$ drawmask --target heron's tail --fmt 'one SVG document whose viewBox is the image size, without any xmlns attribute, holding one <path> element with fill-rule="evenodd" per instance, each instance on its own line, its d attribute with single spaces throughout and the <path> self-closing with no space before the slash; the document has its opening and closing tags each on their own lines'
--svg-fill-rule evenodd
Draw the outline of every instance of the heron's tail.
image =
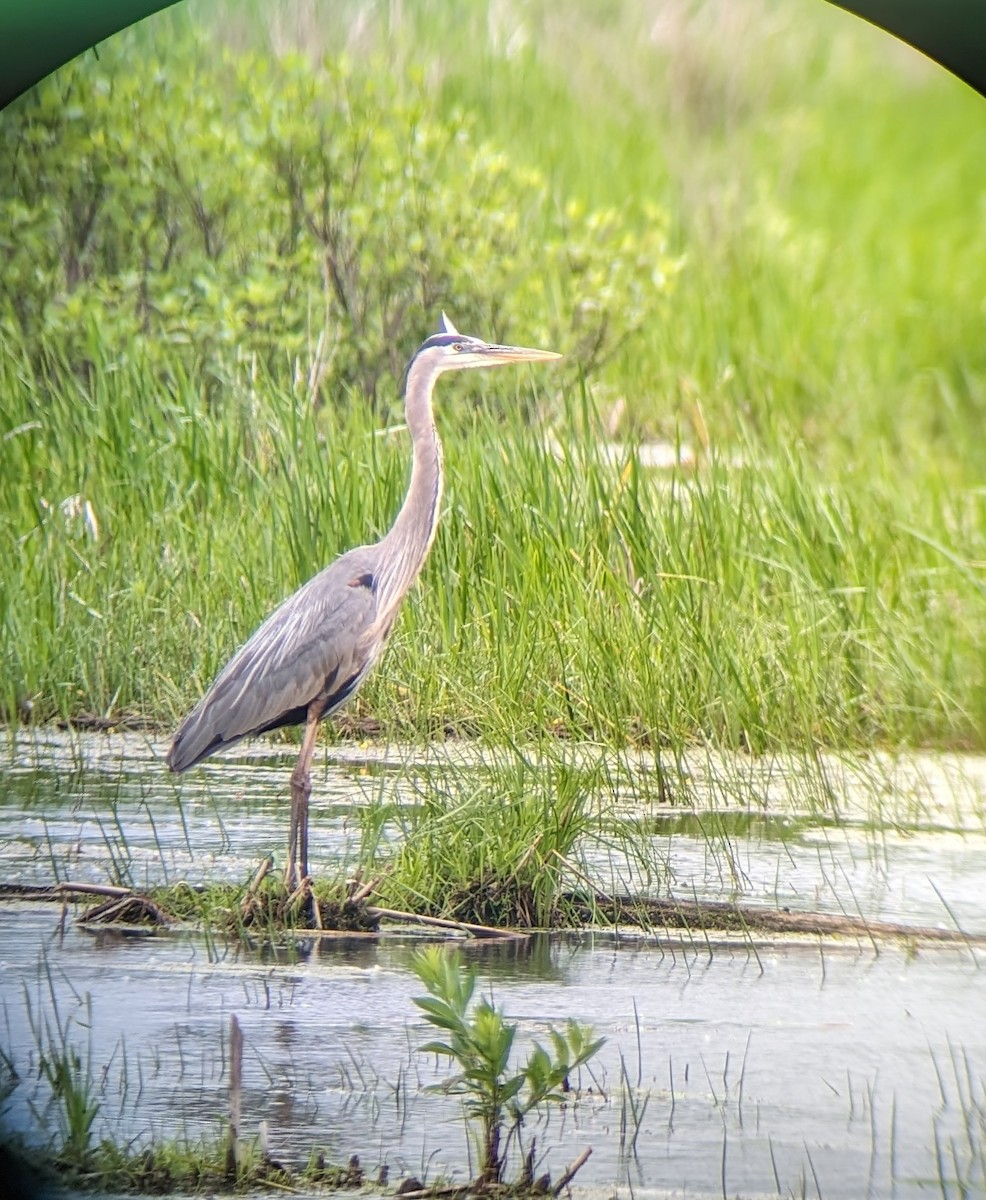
<svg viewBox="0 0 986 1200">
<path fill-rule="evenodd" d="M 166 756 L 166 763 L 172 772 L 181 773 L 189 769 L 217 751 L 226 743 L 222 735 L 216 732 L 211 723 L 203 719 L 199 710 L 195 710 L 184 721 L 175 735 Z"/>
</svg>

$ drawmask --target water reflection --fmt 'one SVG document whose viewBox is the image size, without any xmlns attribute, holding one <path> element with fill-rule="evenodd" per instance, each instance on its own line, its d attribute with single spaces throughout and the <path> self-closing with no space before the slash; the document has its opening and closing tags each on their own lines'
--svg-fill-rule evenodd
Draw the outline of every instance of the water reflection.
<svg viewBox="0 0 986 1200">
<path fill-rule="evenodd" d="M 801 1193 L 851 1198 L 866 1194 L 959 1194 L 958 1184 L 939 1185 L 939 1170 L 974 1195 L 985 1188 L 982 1133 L 986 1119 L 986 1023 L 982 1022 L 983 973 L 964 949 L 881 950 L 839 944 L 669 948 L 646 938 L 594 934 L 469 946 L 483 986 L 519 1025 L 519 1050 L 569 1016 L 590 1022 L 609 1039 L 592 1071 L 581 1074 L 579 1099 L 531 1129 L 555 1174 L 587 1144 L 595 1150 L 579 1181 L 608 1192 L 658 1188 L 721 1196 L 724 1165 L 727 1194 Z M 468 1175 L 468 1149 L 460 1101 L 428 1089 L 449 1074 L 447 1064 L 415 1049 L 430 1035 L 410 1001 L 423 990 L 407 967 L 420 938 L 354 942 L 328 940 L 292 961 L 231 945 L 217 958 L 194 936 L 140 942 L 61 931 L 50 908 L 0 908 L 1 994 L 6 1016 L 5 1052 L 25 1068 L 10 1119 L 30 1127 L 27 1099 L 36 1053 L 31 1022 L 54 1007 L 93 1060 L 104 1106 L 99 1133 L 127 1137 L 212 1134 L 225 1108 L 228 1019 L 235 1012 L 245 1033 L 243 1120 L 251 1132 L 266 1120 L 276 1156 L 301 1163 L 315 1144 L 342 1162 L 356 1152 L 370 1172 L 387 1162 L 395 1173 Z"/>
</svg>

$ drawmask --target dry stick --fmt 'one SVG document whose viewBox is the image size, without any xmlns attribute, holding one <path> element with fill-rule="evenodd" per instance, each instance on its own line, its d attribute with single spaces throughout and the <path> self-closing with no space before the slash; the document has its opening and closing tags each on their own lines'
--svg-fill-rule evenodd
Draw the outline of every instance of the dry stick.
<svg viewBox="0 0 986 1200">
<path fill-rule="evenodd" d="M 354 939 L 370 939 L 379 940 L 381 936 L 380 932 L 375 930 L 356 930 L 340 929 L 321 927 L 306 928 L 295 931 L 299 936 L 307 938 L 319 938 L 345 940 Z"/>
<path fill-rule="evenodd" d="M 475 1190 L 472 1184 L 465 1185 L 445 1185 L 398 1193 L 402 1200 L 433 1200 L 433 1198 L 457 1196 L 465 1196 L 474 1194 Z"/>
<path fill-rule="evenodd" d="M 41 885 L 0 883 L 0 896 L 16 896 L 42 900 L 64 900 L 74 895 L 94 895 L 114 897 L 134 896 L 132 889 L 115 886 L 84 883 L 66 882 L 57 884 Z"/>
<path fill-rule="evenodd" d="M 240 1160 L 240 1149 L 239 1136 L 241 1116 L 242 1062 L 243 1034 L 237 1018 L 234 1013 L 230 1018 L 230 1071 L 229 1094 L 229 1122 L 226 1161 L 226 1177 L 232 1180 L 237 1177 Z"/>
<path fill-rule="evenodd" d="M 365 883 L 352 893 L 349 899 L 349 903 L 355 905 L 360 903 L 373 893 L 380 882 L 382 877 L 378 876 Z M 354 883 L 359 882 L 355 878 Z"/>
<path fill-rule="evenodd" d="M 241 918 L 247 918 L 252 907 L 253 898 L 260 885 L 273 866 L 274 859 L 272 854 L 268 854 L 261 862 L 255 874 L 248 887 L 240 908 Z"/>
<path fill-rule="evenodd" d="M 605 893 L 599 890 L 585 874 L 573 863 L 556 849 L 552 849 L 552 854 L 556 857 L 578 878 L 582 880 L 599 899 L 607 903 L 613 903 L 613 898 Z"/>
<path fill-rule="evenodd" d="M 55 886 L 56 892 L 61 893 L 67 892 L 115 897 L 124 897 L 134 895 L 133 889 L 112 885 L 105 885 L 70 882 L 63 882 Z"/>
<path fill-rule="evenodd" d="M 521 931 L 503 929 L 454 920 L 425 916 L 413 913 L 372 906 L 368 906 L 366 910 L 371 917 L 384 918 L 420 924 L 432 927 L 456 930 L 471 933 L 476 937 L 497 938 L 528 938 L 528 934 Z"/>
<path fill-rule="evenodd" d="M 875 937 L 900 937 L 938 942 L 986 944 L 986 935 L 968 934 L 955 930 L 809 912 L 797 912 L 712 900 L 690 900 L 674 897 L 663 899 L 643 898 L 622 895 L 608 898 L 613 907 L 646 912 L 651 919 L 663 921 L 668 928 L 701 929 L 705 931 L 722 931 L 739 930 L 749 935 L 756 932 L 863 936 L 871 940 Z M 579 897 L 569 894 L 567 898 L 578 902 Z"/>
<path fill-rule="evenodd" d="M 306 875 L 288 897 L 285 903 L 285 911 L 289 911 L 309 894 L 311 889 L 312 880 L 310 875 Z"/>
<path fill-rule="evenodd" d="M 592 1147 L 587 1147 L 570 1165 L 563 1174 L 557 1184 L 553 1187 L 552 1192 L 553 1196 L 558 1196 L 562 1191 L 571 1181 L 587 1160 L 592 1152 Z"/>
<path fill-rule="evenodd" d="M 129 893 L 121 897 L 114 897 L 84 912 L 78 919 L 79 925 L 86 925 L 99 921 L 109 923 L 124 915 L 132 905 L 138 906 L 138 910 L 149 916 L 159 925 L 168 925 L 173 919 L 148 897 L 135 893 Z"/>
<path fill-rule="evenodd" d="M 517 878 L 535 852 L 543 837 L 543 833 L 538 833 L 518 863 L 513 872 L 513 877 Z"/>
<path fill-rule="evenodd" d="M 981 942 L 986 940 L 982 935 L 967 935 L 955 930 L 864 919 L 838 915 L 769 909 L 763 909 L 750 905 L 740 905 L 724 901 L 685 901 L 675 899 L 660 903 L 660 910 L 665 917 L 675 909 L 680 909 L 684 917 L 722 916 L 728 918 L 733 915 L 742 920 L 745 933 L 760 931 L 864 936 L 871 941 L 877 936 L 890 937 L 895 936 L 946 942 L 971 941 Z"/>
<path fill-rule="evenodd" d="M 53 885 L 0 885 L 0 895 L 14 895 L 40 900 L 56 901 L 61 900 L 63 908 L 72 897 L 86 895 L 109 897 L 104 902 L 86 911 L 79 919 L 80 925 L 100 919 L 109 919 L 117 913 L 125 911 L 128 903 L 135 901 L 144 906 L 145 910 L 151 914 L 158 923 L 165 924 L 170 920 L 156 903 L 132 889 L 113 885 L 104 885 L 76 882 L 66 882 Z"/>
<path fill-rule="evenodd" d="M 124 911 L 131 900 L 132 896 L 125 896 L 111 899 L 86 911 L 79 919 L 80 923 L 87 923 L 97 920 L 112 920 L 115 916 Z"/>
<path fill-rule="evenodd" d="M 532 857 L 542 839 L 543 834 L 539 833 L 525 852 L 521 859 L 508 877 L 492 887 L 490 891 L 491 898 L 500 894 L 509 881 L 518 881 L 521 873 Z"/>
</svg>

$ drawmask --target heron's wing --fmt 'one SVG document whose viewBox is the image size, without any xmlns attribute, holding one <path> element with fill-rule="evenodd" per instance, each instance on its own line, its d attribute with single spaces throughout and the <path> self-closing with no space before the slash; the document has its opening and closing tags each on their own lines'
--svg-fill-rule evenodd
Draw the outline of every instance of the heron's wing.
<svg viewBox="0 0 986 1200">
<path fill-rule="evenodd" d="M 232 658 L 176 734 L 167 759 L 172 771 L 183 771 L 224 746 L 252 734 L 304 721 L 309 705 L 316 700 L 324 701 L 323 714 L 340 705 L 357 687 L 379 653 L 383 639 L 371 636 L 376 614 L 374 547 L 361 547 L 342 556 L 282 603 Z"/>
</svg>

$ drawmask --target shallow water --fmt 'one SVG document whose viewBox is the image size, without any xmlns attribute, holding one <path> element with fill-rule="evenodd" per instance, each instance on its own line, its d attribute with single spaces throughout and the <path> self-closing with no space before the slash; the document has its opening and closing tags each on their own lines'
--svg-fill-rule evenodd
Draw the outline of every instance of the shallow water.
<svg viewBox="0 0 986 1200">
<path fill-rule="evenodd" d="M 663 1190 L 712 1195 L 726 1194 L 921 1195 L 941 1178 L 961 1180 L 968 1196 L 986 1188 L 986 1024 L 983 1020 L 985 978 L 964 949 L 903 951 L 796 945 L 670 947 L 643 940 L 585 935 L 469 948 L 498 1003 L 519 1023 L 521 1039 L 544 1036 L 546 1020 L 577 1016 L 609 1039 L 577 1099 L 535 1131 L 555 1174 L 587 1145 L 594 1153 L 579 1177 L 580 1185 L 661 1194 Z M 36 906 L 0 908 L 0 939 L 9 1052 L 17 1063 L 32 1067 L 37 1058 L 28 1016 L 54 1012 L 89 1023 L 80 995 L 91 1000 L 91 1032 L 71 1030 L 105 1083 L 106 1123 L 118 1137 L 217 1131 L 225 1106 L 225 1034 L 230 1013 L 237 1013 L 245 1034 L 244 1128 L 267 1120 L 272 1153 L 301 1163 L 315 1143 L 343 1162 L 354 1152 L 370 1170 L 388 1162 L 392 1172 L 466 1177 L 468 1153 L 459 1100 L 422 1090 L 446 1075 L 433 1058 L 414 1051 L 428 1035 L 410 1003 L 419 988 L 407 970 L 413 939 L 302 944 L 296 958 L 242 950 L 214 952 L 199 938 L 137 939 L 60 930 L 55 912 Z M 27 1110 L 16 1103 L 7 1118 L 29 1127 Z"/>
<path fill-rule="evenodd" d="M 740 899 L 746 902 L 986 933 L 986 759 L 928 756 L 901 760 L 883 769 L 829 765 L 823 809 L 794 765 L 740 760 L 730 770 L 716 758 L 683 764 L 691 782 L 688 807 L 654 802 L 654 790 L 622 788 L 619 775 L 599 806 L 627 822 L 644 854 L 628 855 L 625 837 L 586 842 L 581 865 L 604 892 Z M 139 887 L 178 880 L 246 880 L 268 852 L 281 858 L 286 835 L 291 747 L 276 755 L 256 746 L 176 779 L 163 766 L 163 746 L 134 735 L 76 736 L 46 731 L 0 747 L 0 880 L 36 883 L 67 879 L 104 883 L 116 876 Z M 458 786 L 471 770 L 480 771 L 488 756 L 467 743 L 427 749 L 332 746 L 315 768 L 311 813 L 313 870 L 335 876 L 357 861 L 363 814 L 381 802 L 413 806 L 421 798 L 412 781 L 454 769 Z M 641 758 L 638 778 L 654 771 L 652 762 Z M 638 763 L 620 766 L 630 775 Z"/>
<path fill-rule="evenodd" d="M 587 1145 L 594 1149 L 577 1185 L 611 1194 L 898 1196 L 986 1195 L 986 951 L 966 946 L 909 948 L 845 940 L 836 942 L 585 935 L 466 947 L 498 1001 L 519 1024 L 521 1042 L 544 1035 L 547 1020 L 586 1020 L 609 1039 L 577 1100 L 529 1128 L 555 1176 Z M 428 1035 L 409 1000 L 421 991 L 407 967 L 417 939 L 304 941 L 281 951 L 224 946 L 187 934 L 148 938 L 81 932 L 51 905 L 0 905 L 0 995 L 4 1008 L 3 1043 L 23 1077 L 8 1103 L 7 1122 L 35 1129 L 28 1103 L 35 1085 L 39 1017 L 57 1013 L 103 1089 L 102 1129 L 127 1138 L 217 1131 L 225 1111 L 226 1029 L 235 1012 L 245 1033 L 244 1123 L 248 1132 L 266 1120 L 274 1156 L 303 1162 L 314 1143 L 342 1162 L 357 1152 L 368 1172 L 387 1162 L 393 1181 L 403 1173 L 464 1179 L 471 1171 L 460 1100 L 424 1089 L 446 1075 L 443 1064 L 414 1050 Z M 878 801 L 834 789 L 828 811 L 809 811 L 793 771 L 740 764 L 728 779 L 756 799 L 743 809 L 727 794 L 712 759 L 689 767 L 695 781 L 709 780 L 708 801 L 684 812 L 649 803 L 635 815 L 667 877 L 645 876 L 611 844 L 586 845 L 582 865 L 609 891 L 674 888 L 677 893 L 833 911 L 986 933 L 986 861 L 980 762 L 928 759 L 896 764 L 902 794 L 884 790 Z M 127 870 L 137 884 L 186 877 L 243 879 L 267 851 L 282 849 L 289 760 L 250 752 L 175 783 L 159 763 L 160 748 L 139 738 L 71 737 L 46 733 L 0 756 L 0 877 L 30 882 L 64 878 L 104 881 Z M 407 780 L 426 758 L 401 749 L 333 748 L 315 775 L 313 855 L 318 870 L 331 873 L 355 859 L 362 811 L 385 795 L 416 802 Z M 431 750 L 428 769 L 441 768 L 441 750 Z M 462 761 L 475 751 L 452 747 Z"/>
</svg>

